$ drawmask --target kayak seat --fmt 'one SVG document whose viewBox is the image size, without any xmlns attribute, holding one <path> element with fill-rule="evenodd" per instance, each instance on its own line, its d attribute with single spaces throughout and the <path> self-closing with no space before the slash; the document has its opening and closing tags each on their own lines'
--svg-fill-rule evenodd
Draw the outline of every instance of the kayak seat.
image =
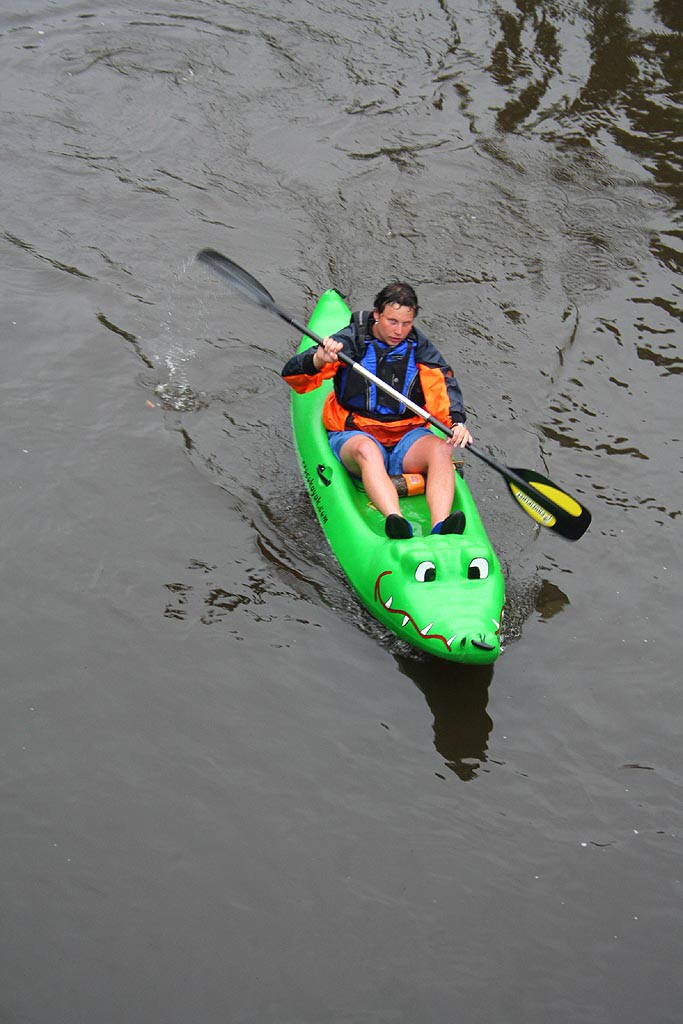
<svg viewBox="0 0 683 1024">
<path fill-rule="evenodd" d="M 425 474 L 409 473 L 402 474 L 389 477 L 396 488 L 399 497 L 413 496 L 420 494 L 424 494 L 426 485 L 426 478 Z M 464 460 L 454 460 L 454 467 L 455 471 L 459 476 L 464 477 Z M 363 485 L 360 479 L 349 474 L 349 476 L 358 490 L 364 491 Z"/>
</svg>

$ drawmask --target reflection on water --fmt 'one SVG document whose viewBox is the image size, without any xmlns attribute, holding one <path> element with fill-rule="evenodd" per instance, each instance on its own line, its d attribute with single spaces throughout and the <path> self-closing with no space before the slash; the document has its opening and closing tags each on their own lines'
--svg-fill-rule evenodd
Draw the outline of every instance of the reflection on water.
<svg viewBox="0 0 683 1024">
<path fill-rule="evenodd" d="M 447 663 L 438 663 L 438 671 L 435 671 L 435 659 L 418 659 L 394 654 L 399 670 L 411 679 L 424 695 L 433 717 L 434 744 L 446 767 L 464 782 L 476 778 L 482 765 L 487 762 L 488 739 L 494 723 L 487 711 L 489 686 L 493 677 L 494 666 L 457 666 Z"/>
<path fill-rule="evenodd" d="M 585 6 L 585 25 L 576 20 L 575 10 L 544 0 L 518 5 L 518 11 L 498 10 L 499 36 L 492 49 L 488 70 L 492 79 L 507 95 L 496 116 L 498 127 L 509 133 L 541 124 L 551 138 L 571 136 L 584 147 L 590 139 L 597 141 L 606 130 L 620 146 L 638 156 L 650 170 L 660 186 L 681 204 L 680 151 L 675 144 L 680 132 L 680 111 L 675 102 L 680 86 L 680 41 L 676 34 L 683 29 L 683 8 L 678 0 L 658 0 L 652 8 L 658 22 L 644 21 L 640 9 L 628 0 L 596 0 Z"/>
<path fill-rule="evenodd" d="M 446 767 L 464 782 L 475 779 L 488 760 L 487 751 L 493 722 L 487 710 L 489 690 L 496 666 L 458 666 L 432 659 L 394 653 L 400 672 L 410 678 L 424 695 L 433 717 L 434 744 Z M 570 603 L 567 596 L 554 582 L 536 577 L 523 586 L 515 585 L 512 594 L 508 593 L 508 604 L 512 604 L 512 622 L 505 622 L 505 636 L 507 645 L 521 636 L 523 622 L 535 611 L 544 622 L 560 613 Z"/>
<path fill-rule="evenodd" d="M 569 603 L 569 598 L 555 583 L 535 573 L 529 578 L 511 577 L 506 585 L 506 603 L 503 627 L 503 643 L 504 649 L 519 640 L 523 633 L 524 625 L 534 613 L 538 614 L 542 621 L 547 621 L 561 612 Z"/>
<path fill-rule="evenodd" d="M 565 593 L 555 584 L 550 581 L 543 579 L 536 595 L 534 605 L 536 610 L 544 621 L 546 621 L 561 612 L 569 603 L 569 599 Z"/>
<path fill-rule="evenodd" d="M 9 816 L 2 849 L 7 969 L 0 982 L 3 1021 L 96 1020 L 126 1002 L 129 1020 L 319 1020 L 328 1012 L 352 1020 L 449 1019 L 456 989 L 461 1018 L 542 1024 L 590 1005 L 595 1020 L 678 1022 L 680 974 L 671 897 L 679 885 L 680 762 L 676 557 L 680 547 L 680 431 L 674 392 L 681 369 L 681 0 L 490 0 L 244 4 L 241 0 L 160 0 L 154 5 L 45 1 L 4 4 L 0 19 L 3 221 L 0 244 L 6 312 L 3 376 L 5 624 L 2 721 Z M 231 300 L 191 262 L 204 245 L 231 253 L 304 319 L 322 289 L 337 285 L 361 306 L 394 274 L 417 284 L 427 332 L 454 362 L 481 446 L 561 480 L 597 513 L 587 540 L 570 547 L 533 525 L 489 472 L 471 465 L 471 485 L 508 577 L 503 655 L 493 668 L 468 669 L 400 650 L 360 604 L 326 550 L 296 464 L 280 367 L 298 342 L 293 333 Z M 398 671 L 419 738 L 407 801 L 404 750 L 373 742 L 378 709 L 394 692 Z M 507 764 L 529 768 L 522 788 L 492 761 L 494 696 L 497 730 L 516 737 Z M 348 685 L 349 639 L 355 631 L 373 691 Z M 632 630 L 605 644 L 604 620 L 646 628 L 647 645 Z M 529 668 L 512 701 L 502 699 L 521 661 Z M 558 681 L 542 705 L 534 699 L 551 669 Z M 26 617 L 42 622 L 26 644 Z M 629 851 L 606 844 L 628 832 Z"/>
</svg>

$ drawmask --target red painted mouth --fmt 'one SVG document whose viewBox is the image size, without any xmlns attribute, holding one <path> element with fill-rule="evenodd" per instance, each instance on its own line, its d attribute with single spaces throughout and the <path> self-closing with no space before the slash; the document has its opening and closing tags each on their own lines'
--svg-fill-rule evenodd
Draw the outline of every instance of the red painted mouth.
<svg viewBox="0 0 683 1024">
<path fill-rule="evenodd" d="M 426 633 L 422 631 L 407 610 L 396 608 L 387 605 L 381 594 L 380 582 L 383 576 L 391 575 L 391 570 L 386 570 L 379 574 L 375 582 L 374 593 L 375 599 L 381 604 L 383 608 L 391 614 L 401 615 L 403 618 L 403 626 L 406 626 L 409 622 L 420 636 L 427 640 L 437 640 L 443 642 L 447 650 L 451 652 L 451 646 L 455 638 L 455 635 L 448 640 L 442 634 Z"/>
</svg>

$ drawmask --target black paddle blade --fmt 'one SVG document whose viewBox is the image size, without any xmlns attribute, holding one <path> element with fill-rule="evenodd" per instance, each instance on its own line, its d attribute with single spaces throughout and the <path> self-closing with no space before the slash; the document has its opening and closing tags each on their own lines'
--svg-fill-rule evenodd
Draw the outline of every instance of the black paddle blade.
<svg viewBox="0 0 683 1024">
<path fill-rule="evenodd" d="M 227 257 L 212 249 L 203 249 L 197 255 L 197 260 L 202 263 L 221 276 L 233 287 L 244 295 L 251 301 L 262 307 L 271 311 L 276 310 L 275 300 L 260 282 L 249 273 Z"/>
<path fill-rule="evenodd" d="M 508 485 L 513 497 L 530 517 L 543 527 L 553 530 L 569 540 L 576 541 L 585 533 L 591 522 L 591 513 L 574 498 L 561 489 L 556 484 L 540 474 L 527 469 L 511 468 L 511 472 L 523 480 L 529 487 L 522 488 L 515 481 L 508 479 Z"/>
</svg>

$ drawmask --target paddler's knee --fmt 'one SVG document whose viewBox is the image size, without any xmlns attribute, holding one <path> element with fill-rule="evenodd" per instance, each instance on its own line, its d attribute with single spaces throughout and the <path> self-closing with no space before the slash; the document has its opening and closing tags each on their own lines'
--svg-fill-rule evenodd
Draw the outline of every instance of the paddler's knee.
<svg viewBox="0 0 683 1024">
<path fill-rule="evenodd" d="M 371 437 L 357 437 L 353 452 L 355 460 L 359 463 L 370 463 L 374 461 L 383 463 L 382 453 L 377 443 Z"/>
</svg>

